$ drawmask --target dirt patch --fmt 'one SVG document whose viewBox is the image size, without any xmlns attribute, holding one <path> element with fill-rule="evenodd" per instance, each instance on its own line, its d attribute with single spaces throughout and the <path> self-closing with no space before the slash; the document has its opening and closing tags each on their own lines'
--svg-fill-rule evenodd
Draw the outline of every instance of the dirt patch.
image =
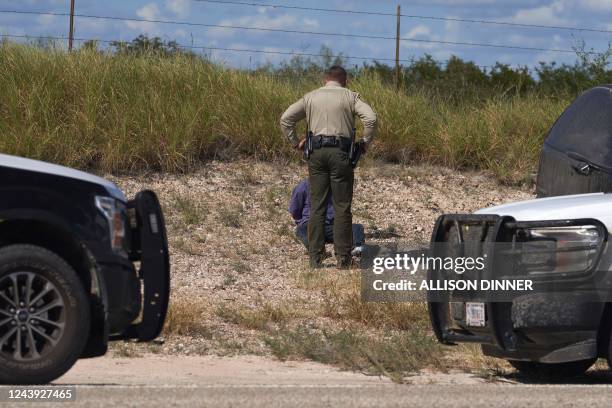
<svg viewBox="0 0 612 408">
<path fill-rule="evenodd" d="M 154 174 L 113 178 L 130 196 L 147 187 L 158 193 L 167 218 L 172 266 L 172 304 L 163 344 L 141 345 L 123 344 L 112 347 L 116 355 L 137 356 L 145 352 L 197 355 L 247 354 L 301 356 L 285 350 L 283 340 L 297 333 L 311 333 L 319 339 L 345 333 L 349 337 L 358 335 L 358 344 L 372 344 L 368 338 L 393 339 L 407 331 L 429 334 L 425 308 L 420 305 L 372 305 L 359 302 L 359 273 L 335 270 L 332 259 L 327 261 L 327 269 L 313 272 L 308 270 L 306 251 L 294 236 L 294 226 L 287 210 L 292 189 L 306 174 L 306 167 L 282 163 L 242 162 L 211 162 L 195 173 L 184 175 Z M 354 208 L 354 221 L 364 224 L 370 244 L 387 244 L 392 241 L 421 247 L 428 242 L 435 219 L 443 213 L 466 213 L 495 204 L 532 198 L 530 189 L 499 185 L 493 178 L 481 173 L 461 173 L 443 168 L 424 166 L 415 167 L 365 162 L 356 173 Z M 347 357 L 362 362 L 368 361 L 367 354 Z M 422 368 L 406 360 L 400 367 Z M 332 353 L 326 358 L 337 364 L 337 354 Z M 470 366 L 470 352 L 461 366 Z M 439 367 L 437 360 L 423 363 Z M 368 370 L 378 364 L 371 361 Z"/>
</svg>

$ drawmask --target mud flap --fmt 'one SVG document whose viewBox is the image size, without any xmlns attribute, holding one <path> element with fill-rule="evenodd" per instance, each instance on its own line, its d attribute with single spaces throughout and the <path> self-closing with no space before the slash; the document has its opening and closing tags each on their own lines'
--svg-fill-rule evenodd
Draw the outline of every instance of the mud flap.
<svg viewBox="0 0 612 408">
<path fill-rule="evenodd" d="M 136 339 L 144 342 L 154 340 L 162 331 L 168 308 L 170 288 L 170 268 L 167 235 L 162 211 L 157 196 L 151 191 L 142 191 L 136 195 L 135 199 L 128 203 L 128 208 L 130 215 L 131 248 L 130 255 L 132 261 L 140 261 L 139 277 L 144 285 L 142 320 L 128 328 L 123 337 L 127 339 Z"/>
</svg>

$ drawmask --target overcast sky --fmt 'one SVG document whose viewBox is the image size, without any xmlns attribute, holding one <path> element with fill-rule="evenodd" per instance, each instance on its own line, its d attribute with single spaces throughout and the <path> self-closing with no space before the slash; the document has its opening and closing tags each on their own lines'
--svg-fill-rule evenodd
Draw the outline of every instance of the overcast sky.
<svg viewBox="0 0 612 408">
<path fill-rule="evenodd" d="M 82 14 L 193 22 L 198 23 L 383 36 L 395 36 L 395 18 L 391 16 L 377 16 L 284 9 L 258 6 L 218 4 L 193 0 L 104 0 L 76 0 L 76 14 Z M 238 30 L 153 23 L 96 20 L 87 18 L 76 18 L 75 37 L 108 40 L 131 40 L 141 33 L 173 40 L 185 45 L 311 53 L 318 53 L 322 44 L 346 55 L 384 59 L 394 57 L 395 45 L 392 40 L 353 38 Z M 412 15 L 491 20 L 516 23 L 580 27 L 612 31 L 612 0 L 519 0 L 509 1 L 487 0 L 413 0 L 400 2 L 403 14 Z M 584 40 L 588 47 L 600 51 L 607 49 L 612 33 L 526 28 L 409 18 L 405 16 L 402 20 L 401 36 L 408 38 L 460 42 L 474 42 L 540 48 L 569 49 L 579 40 Z M 402 41 L 401 59 L 423 56 L 426 52 L 442 62 L 453 54 L 485 66 L 497 62 L 534 67 L 539 61 L 574 63 L 574 54 L 421 43 Z M 20 15 L 0 13 L 0 35 L 68 36 L 68 17 Z M 399 1 L 383 0 L 315 0 L 307 1 L 285 0 L 241 0 L 250 3 L 260 3 L 394 13 Z M 231 66 L 247 68 L 266 62 L 276 63 L 287 56 L 221 51 L 213 51 L 212 57 Z M 0 9 L 63 12 L 69 10 L 69 0 L 0 0 Z M 361 60 L 351 60 L 351 64 L 360 64 Z"/>
</svg>

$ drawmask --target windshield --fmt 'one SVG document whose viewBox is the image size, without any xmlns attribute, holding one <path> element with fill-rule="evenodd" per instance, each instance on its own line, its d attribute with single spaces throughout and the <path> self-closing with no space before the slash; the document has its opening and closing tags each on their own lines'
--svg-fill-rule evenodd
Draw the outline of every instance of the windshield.
<svg viewBox="0 0 612 408">
<path fill-rule="evenodd" d="M 553 126 L 546 141 L 548 145 L 564 153 L 576 153 L 592 163 L 606 167 L 612 167 L 612 89 L 605 87 L 597 87 L 586 92 L 570 105 Z"/>
</svg>

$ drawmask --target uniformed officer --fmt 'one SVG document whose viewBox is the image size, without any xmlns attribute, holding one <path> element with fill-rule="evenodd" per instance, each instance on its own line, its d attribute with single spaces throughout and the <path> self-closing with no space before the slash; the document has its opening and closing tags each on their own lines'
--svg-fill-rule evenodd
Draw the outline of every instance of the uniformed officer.
<svg viewBox="0 0 612 408">
<path fill-rule="evenodd" d="M 365 151 L 373 139 L 377 129 L 377 116 L 370 106 L 361 99 L 359 94 L 347 89 L 347 72 L 341 66 L 333 66 L 325 72 L 325 86 L 309 93 L 288 108 L 281 118 L 282 131 L 296 149 L 303 150 L 306 140 L 298 138 L 295 128 L 298 121 L 306 119 L 309 130 L 314 136 L 312 142 L 313 150 L 308 162 L 312 208 L 308 226 L 309 257 L 311 267 L 320 267 L 325 253 L 325 220 L 328 198 L 331 191 L 335 217 L 333 232 L 335 252 L 339 267 L 346 268 L 352 264 L 352 223 L 353 169 L 349 161 L 349 154 L 355 126 L 355 116 L 359 117 L 364 126 L 363 139 Z"/>
</svg>

